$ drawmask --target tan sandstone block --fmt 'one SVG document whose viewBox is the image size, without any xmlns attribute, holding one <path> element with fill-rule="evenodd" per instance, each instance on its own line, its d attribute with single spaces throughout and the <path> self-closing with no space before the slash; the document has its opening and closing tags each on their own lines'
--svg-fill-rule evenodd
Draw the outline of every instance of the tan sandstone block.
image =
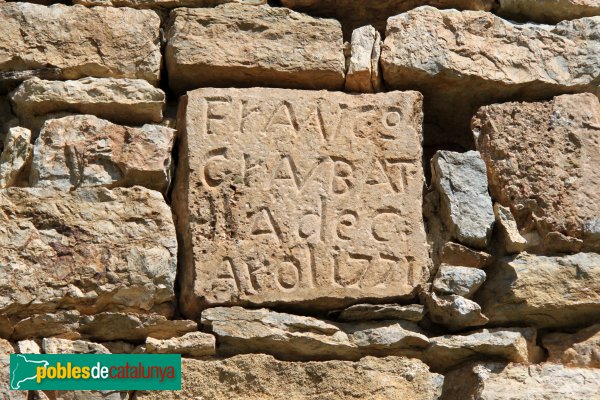
<svg viewBox="0 0 600 400">
<path fill-rule="evenodd" d="M 76 79 L 87 76 L 125 78 L 142 78 L 156 85 L 159 79 L 161 59 L 159 34 L 160 20 L 157 14 L 151 11 L 142 11 L 125 8 L 110 8 L 106 7 L 89 9 L 82 6 L 69 6 L 58 4 L 48 7 L 36 4 L 11 2 L 0 5 L 0 72 L 33 70 L 47 68 L 55 68 L 59 70 L 59 77 L 63 79 Z"/>
<path fill-rule="evenodd" d="M 428 260 L 421 208 L 423 177 L 421 158 L 421 96 L 415 91 L 356 96 L 339 93 L 256 88 L 252 89 L 200 89 L 189 93 L 180 110 L 182 140 L 174 203 L 184 247 L 181 306 L 188 317 L 198 317 L 201 310 L 212 305 L 262 305 L 285 304 L 327 309 L 349 305 L 359 299 L 411 299 L 428 277 Z"/>
<path fill-rule="evenodd" d="M 191 399 L 234 400 L 251 399 L 270 400 L 283 399 L 306 400 L 312 399 L 335 400 L 343 400 L 348 398 L 381 400 L 394 399 L 429 400 L 439 399 L 444 379 L 442 375 L 431 373 L 426 365 L 420 360 L 397 357 L 376 358 L 366 357 L 357 362 L 341 361 L 311 362 L 284 362 L 263 354 L 249 354 L 216 361 L 182 360 L 182 391 L 172 391 L 136 392 L 136 400 L 168 400 Z"/>
<path fill-rule="evenodd" d="M 80 187 L 104 186 L 108 187 L 129 186 L 138 185 L 164 192 L 169 186 L 173 168 L 171 154 L 175 139 L 175 130 L 164 126 L 148 124 L 138 128 L 118 125 L 91 115 L 75 115 L 46 121 L 34 145 L 32 166 L 29 181 L 30 185 L 36 187 L 49 187 L 62 190 L 74 190 Z"/>
<path fill-rule="evenodd" d="M 407 11 L 420 6 L 427 5 L 439 8 L 451 8 L 473 10 L 491 10 L 494 2 L 490 0 L 380 0 L 376 1 L 354 0 L 282 0 L 282 4 L 287 7 L 319 16 L 335 18 L 342 22 L 345 32 L 348 37 L 352 30 L 364 25 L 370 24 L 380 31 L 384 31 L 387 18 Z"/>
<path fill-rule="evenodd" d="M 596 253 L 580 253 L 553 257 L 531 255 L 527 253 L 520 253 L 519 255 L 503 258 L 489 270 L 488 278 L 475 297 L 492 325 L 517 325 L 534 326 L 542 328 L 580 326 L 597 322 L 600 314 L 600 255 Z"/>
<path fill-rule="evenodd" d="M 582 241 L 583 251 L 600 251 L 600 139 L 600 103 L 596 97 L 590 94 L 556 96 L 552 101 L 529 103 L 505 103 L 482 107 L 473 120 L 473 127 L 477 140 L 477 146 L 486 164 L 491 195 L 497 202 L 509 207 L 516 221 L 521 234 L 535 233 L 540 237 L 542 247 L 549 251 L 563 251 L 565 236 Z"/>
<path fill-rule="evenodd" d="M 90 114 L 119 123 L 135 125 L 162 121 L 162 112 L 165 105 L 165 93 L 161 90 L 140 79 L 91 78 L 69 81 L 51 81 L 34 78 L 22 83 L 10 96 L 15 114 L 25 121 L 40 115 L 61 112 L 70 112 L 84 114 Z"/>
<path fill-rule="evenodd" d="M 341 26 L 336 20 L 316 19 L 284 8 L 252 7 L 233 3 L 214 8 L 178 9 L 171 13 L 166 35 L 168 41 L 165 55 L 171 88 L 178 92 L 205 86 L 268 86 L 307 89 L 340 89 L 344 88 L 345 64 Z"/>
<path fill-rule="evenodd" d="M 139 187 L 128 189 L 90 189 L 66 192 L 34 188 L 12 188 L 0 190 L 0 283 L 0 313 L 5 316 L 23 318 L 38 313 L 53 312 L 59 309 L 77 309 L 84 313 L 114 310 L 141 312 L 157 309 L 169 315 L 174 297 L 177 243 L 170 209 L 164 201 L 160 193 Z"/>
</svg>

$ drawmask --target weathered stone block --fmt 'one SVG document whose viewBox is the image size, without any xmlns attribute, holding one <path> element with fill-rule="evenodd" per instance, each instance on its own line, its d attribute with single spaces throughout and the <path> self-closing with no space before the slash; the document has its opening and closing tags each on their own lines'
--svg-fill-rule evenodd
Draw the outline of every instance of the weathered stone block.
<svg viewBox="0 0 600 400">
<path fill-rule="evenodd" d="M 443 400 L 463 400 L 467 399 L 488 400 L 527 400 L 531 399 L 542 400 L 578 400 L 585 399 L 596 400 L 600 399 L 600 369 L 571 368 L 558 364 L 545 363 L 536 365 L 493 363 L 482 363 L 480 364 L 468 364 L 446 375 Z"/>
<path fill-rule="evenodd" d="M 423 359 L 432 367 L 436 369 L 446 370 L 470 359 L 502 359 L 513 362 L 536 362 L 542 351 L 535 343 L 536 339 L 535 329 L 527 328 L 498 328 L 494 329 L 486 329 L 461 335 L 448 335 L 431 338 L 430 345 L 423 355 Z"/>
<path fill-rule="evenodd" d="M 420 6 L 427 5 L 440 8 L 451 8 L 490 11 L 494 3 L 492 0 L 385 0 L 374 1 L 353 0 L 282 0 L 283 5 L 304 12 L 324 17 L 336 18 L 343 23 L 345 34 L 349 37 L 353 30 L 364 25 L 373 25 L 378 31 L 384 31 L 388 17 L 399 14 Z"/>
<path fill-rule="evenodd" d="M 36 313 L 52 312 L 58 309 L 76 309 L 86 313 L 108 310 L 145 311 L 160 309 L 162 313 L 169 314 L 174 297 L 177 243 L 170 209 L 159 193 L 139 187 L 128 189 L 91 189 L 68 192 L 31 188 L 27 189 L 13 188 L 0 190 L 0 298 L 0 312 L 5 316 L 23 318 Z"/>
<path fill-rule="evenodd" d="M 413 400 L 433 400 L 439 398 L 444 379 L 442 375 L 431 373 L 426 365 L 419 360 L 395 357 L 378 358 L 366 357 L 357 362 L 341 361 L 313 362 L 284 362 L 267 355 L 253 354 L 237 356 L 223 360 L 207 361 L 184 359 L 182 365 L 182 391 L 136 392 L 136 400 L 171 400 L 199 398 L 207 398 L 215 400 L 240 400 L 249 398 L 267 400 L 287 398 L 302 400 L 314 399 L 343 400 L 351 396 L 358 399 L 394 399 L 409 398 Z"/>
<path fill-rule="evenodd" d="M 578 246 L 584 251 L 600 251 L 600 140 L 600 103 L 596 97 L 590 94 L 558 96 L 548 102 L 498 104 L 482 107 L 473 119 L 473 126 L 477 139 L 477 146 L 487 165 L 490 191 L 494 200 L 510 208 L 522 235 L 534 234 L 539 237 L 539 251 L 564 251 L 563 235 L 580 241 Z"/>
<path fill-rule="evenodd" d="M 80 187 L 104 186 L 108 187 L 129 186 L 138 185 L 163 192 L 169 187 L 173 168 L 171 154 L 175 139 L 175 130 L 164 126 L 147 124 L 139 128 L 117 125 L 91 115 L 76 115 L 46 121 L 34 145 L 32 166 L 29 180 L 30 186 L 49 187 L 61 190 L 74 190 Z"/>
<path fill-rule="evenodd" d="M 284 8 L 252 7 L 239 4 L 227 4 L 216 8 L 176 9 L 171 13 L 167 31 L 166 63 L 169 74 L 170 87 L 178 92 L 205 86 L 268 86 L 307 89 L 340 89 L 344 88 L 345 64 L 341 26 L 336 20 L 316 19 Z"/>
<path fill-rule="evenodd" d="M 433 288 L 437 293 L 444 294 L 452 294 L 465 297 L 470 298 L 484 282 L 486 278 L 485 272 L 476 268 L 457 266 L 441 265 L 433 282 Z"/>
<path fill-rule="evenodd" d="M 183 127 L 174 204 L 183 245 L 180 304 L 187 317 L 198 317 L 201 310 L 212 305 L 262 305 L 285 304 L 301 307 L 310 306 L 313 310 L 340 308 L 361 299 L 387 299 L 412 298 L 428 276 L 428 260 L 421 208 L 423 177 L 421 162 L 421 96 L 414 92 L 354 96 L 340 93 L 299 91 L 276 89 L 201 89 L 189 93 L 182 105 L 179 121 Z"/>
<path fill-rule="evenodd" d="M 346 91 L 364 93 L 372 93 L 380 91 L 381 87 L 381 77 L 380 73 L 379 60 L 381 52 L 381 38 L 380 33 L 375 30 L 375 28 L 369 25 L 354 30 L 352 34 L 351 45 L 351 53 L 346 77 L 345 86 Z"/>
<path fill-rule="evenodd" d="M 600 64 L 598 55 L 600 51 L 600 16 L 562 22 L 554 26 L 527 24 L 516 24 L 489 13 L 472 11 L 440 10 L 430 7 L 421 7 L 389 19 L 381 59 L 384 80 L 388 87 L 401 90 L 410 89 L 421 91 L 425 96 L 425 121 L 431 143 L 456 143 L 467 149 L 474 148 L 470 128 L 471 117 L 479 106 L 496 102 L 518 99 L 525 100 L 537 100 L 564 93 L 590 92 L 600 96 L 598 81 L 600 77 Z"/>
<path fill-rule="evenodd" d="M 482 306 L 484 312 L 492 324 L 525 324 L 541 327 L 579 326 L 596 322 L 600 311 L 600 255 L 593 253 L 582 253 L 560 257 L 535 256 L 522 252 L 520 255 L 503 259 L 491 269 L 485 284 L 479 289 L 476 298 Z"/>
<path fill-rule="evenodd" d="M 480 305 L 473 301 L 458 295 L 442 295 L 438 296 L 432 292 L 431 294 L 423 296 L 428 310 L 429 318 L 435 323 L 442 325 L 452 331 L 458 331 L 465 328 L 482 326 L 488 323 L 489 319 L 482 314 Z"/>
<path fill-rule="evenodd" d="M 162 112 L 165 105 L 165 95 L 163 91 L 151 85 L 146 80 L 136 79 L 88 78 L 71 81 L 50 81 L 33 78 L 22 83 L 10 96 L 14 111 L 23 121 L 46 114 L 61 112 L 68 112 L 84 114 L 90 114 L 119 123 L 134 125 L 162 121 Z"/>
<path fill-rule="evenodd" d="M 91 9 L 81 6 L 69 6 L 58 4 L 49 7 L 27 3 L 10 2 L 0 6 L 0 72 L 32 70 L 47 68 L 58 69 L 59 77 L 63 79 L 77 79 L 86 76 L 144 79 L 156 85 L 159 79 L 161 58 L 159 32 L 160 20 L 157 14 L 151 11 L 104 7 Z"/>
<path fill-rule="evenodd" d="M 569 20 L 600 15 L 600 3 L 596 0 L 537 0 L 533 1 L 529 0 L 499 0 L 498 14 L 506 18 L 541 22 L 546 23 L 556 23 L 565 20 Z"/>
<path fill-rule="evenodd" d="M 474 151 L 463 153 L 447 151 L 438 151 L 431 161 L 432 171 L 432 186 L 436 188 L 440 196 L 440 204 L 441 216 L 448 230 L 453 237 L 464 244 L 476 248 L 485 249 L 491 236 L 494 219 L 492 203 L 488 190 L 488 181 L 486 173 L 486 166 L 479 153 Z"/>
</svg>

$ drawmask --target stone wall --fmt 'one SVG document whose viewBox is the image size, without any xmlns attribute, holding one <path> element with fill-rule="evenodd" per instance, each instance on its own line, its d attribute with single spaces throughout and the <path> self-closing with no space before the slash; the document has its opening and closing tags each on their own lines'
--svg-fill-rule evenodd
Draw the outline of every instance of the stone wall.
<svg viewBox="0 0 600 400">
<path fill-rule="evenodd" d="M 600 4 L 593 0 L 387 0 L 368 2 L 353 0 L 75 0 L 67 4 L 0 2 L 0 399 L 404 399 L 433 400 L 600 399 Z M 183 356 L 183 392 L 21 392 L 8 390 L 8 353 L 177 353 Z"/>
</svg>

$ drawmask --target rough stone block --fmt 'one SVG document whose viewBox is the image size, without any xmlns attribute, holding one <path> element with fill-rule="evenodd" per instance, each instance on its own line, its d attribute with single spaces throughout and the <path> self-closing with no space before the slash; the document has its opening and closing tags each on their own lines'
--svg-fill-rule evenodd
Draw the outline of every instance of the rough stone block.
<svg viewBox="0 0 600 400">
<path fill-rule="evenodd" d="M 482 107 L 473 120 L 473 126 L 477 141 L 477 146 L 487 166 L 490 191 L 494 200 L 510 208 L 520 231 L 525 237 L 533 235 L 538 237 L 538 251 L 565 251 L 565 243 L 571 238 L 580 242 L 577 246 L 584 251 L 600 251 L 600 139 L 600 101 L 590 94 L 556 96 L 552 101 L 529 103 L 505 103 Z"/>
<path fill-rule="evenodd" d="M 53 312 L 59 309 L 76 309 L 87 314 L 104 310 L 148 311 L 156 309 L 170 315 L 174 294 L 177 244 L 171 211 L 158 192 L 139 187 L 128 189 L 90 189 L 68 192 L 31 188 L 12 188 L 0 190 L 0 298 L 0 311 L 3 316 L 23 318 L 36 313 Z"/>
<path fill-rule="evenodd" d="M 559 257 L 536 256 L 525 253 L 515 256 L 502 259 L 490 270 L 486 282 L 477 293 L 476 298 L 482 306 L 484 312 L 492 324 L 526 324 L 532 326 L 545 327 L 579 326 L 597 322 L 600 311 L 600 255 L 595 253 L 581 253 Z"/>
<path fill-rule="evenodd" d="M 396 357 L 377 358 L 366 357 L 357 362 L 341 361 L 311 362 L 281 362 L 271 356 L 259 354 L 239 355 L 225 360 L 203 361 L 188 359 L 182 360 L 182 391 L 172 391 L 136 392 L 136 400 L 172 400 L 205 398 L 215 400 L 237 400 L 248 399 L 275 400 L 285 398 L 300 400 L 318 399 L 335 400 L 347 399 L 349 395 L 358 399 L 389 399 L 434 400 L 439 398 L 444 379 L 442 375 L 431 373 L 426 365 L 419 360 Z"/>
<path fill-rule="evenodd" d="M 58 4 L 47 7 L 42 5 L 17 2 L 12 2 L 0 5 L 0 72 L 46 69 L 57 69 L 58 78 L 67 79 L 77 79 L 85 76 L 144 79 L 156 85 L 159 79 L 161 59 L 159 32 L 160 20 L 157 14 L 151 11 L 104 7 L 91 9 L 81 6 L 69 6 Z"/>
<path fill-rule="evenodd" d="M 136 79 L 87 78 L 71 81 L 50 81 L 33 78 L 24 82 L 9 96 L 14 110 L 18 117 L 25 121 L 40 115 L 61 112 L 68 112 L 84 114 L 90 114 L 119 123 L 134 125 L 162 121 L 162 112 L 165 105 L 165 95 L 163 91 L 151 85 L 146 80 Z"/>
<path fill-rule="evenodd" d="M 171 13 L 166 35 L 168 41 L 165 54 L 171 89 L 179 92 L 200 87 L 223 86 L 267 86 L 306 89 L 326 89 L 335 90 L 344 88 L 345 72 L 345 61 L 341 25 L 335 20 L 317 19 L 283 8 L 272 8 L 267 6 L 251 7 L 239 4 L 227 4 L 216 8 L 176 9 Z"/>
<path fill-rule="evenodd" d="M 131 186 L 138 185 L 163 192 L 167 189 L 171 180 L 173 166 L 171 154 L 175 139 L 175 130 L 164 126 L 147 124 L 139 128 L 117 125 L 91 115 L 78 115 L 48 120 L 43 126 L 33 148 L 33 157 L 29 181 L 30 185 L 36 187 L 49 187 L 61 190 L 74 190 L 81 187 L 103 186 L 111 188 L 121 186 Z"/>
</svg>

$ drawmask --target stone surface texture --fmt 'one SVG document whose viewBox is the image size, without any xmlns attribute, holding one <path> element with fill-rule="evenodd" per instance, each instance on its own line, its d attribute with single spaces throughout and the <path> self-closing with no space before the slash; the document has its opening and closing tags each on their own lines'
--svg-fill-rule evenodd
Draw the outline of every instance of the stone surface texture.
<svg viewBox="0 0 600 400">
<path fill-rule="evenodd" d="M 476 298 L 480 303 L 486 316 L 495 324 L 525 324 L 541 327 L 577 326 L 597 322 L 600 309 L 600 255 L 595 253 L 581 253 L 559 257 L 539 256 L 523 253 L 519 255 L 505 258 L 499 261 L 489 273 L 486 282 L 478 292 Z"/>
<path fill-rule="evenodd" d="M 487 166 L 491 194 L 495 201 L 511 209 L 521 233 L 536 233 L 540 238 L 542 251 L 563 250 L 561 241 L 552 240 L 552 234 L 559 233 L 583 242 L 578 246 L 584 250 L 600 251 L 600 140 L 600 101 L 590 94 L 556 96 L 552 101 L 529 103 L 509 103 L 487 106 L 480 109 L 473 121 L 474 132 L 478 137 L 477 146 Z"/>
<path fill-rule="evenodd" d="M 87 187 L 102 186 L 110 188 L 139 185 L 163 192 L 168 188 L 171 178 L 173 165 L 171 155 L 175 139 L 175 130 L 163 126 L 147 124 L 139 128 L 134 128 L 115 124 L 91 115 L 76 115 L 46 121 L 35 143 L 29 183 L 34 187 L 46 187 L 69 191 Z"/>
<path fill-rule="evenodd" d="M 439 151 L 431 161 L 432 167 L 432 181 L 433 185 L 440 195 L 440 206 L 443 220 L 454 238 L 466 245 L 476 248 L 485 249 L 489 241 L 494 221 L 492 202 L 488 192 L 488 183 L 485 164 L 478 152 L 472 151 L 460 153 L 445 151 Z"/>
<path fill-rule="evenodd" d="M 367 25 L 353 31 L 351 41 L 351 55 L 346 76 L 345 87 L 346 91 L 362 93 L 372 93 L 380 91 L 381 87 L 381 79 L 379 62 L 381 51 L 381 38 L 380 34 L 374 27 Z"/>
<path fill-rule="evenodd" d="M 21 127 L 15 127 L 9 129 L 4 141 L 4 146 L 0 158 L 0 189 L 14 186 L 18 183 L 19 177 L 29 162 L 32 154 L 31 133 L 29 129 Z"/>
<path fill-rule="evenodd" d="M 0 72 L 34 70 L 51 67 L 57 69 L 59 77 L 63 79 L 77 79 L 88 76 L 98 77 L 131 78 L 144 79 L 155 85 L 159 81 L 161 58 L 159 32 L 160 20 L 157 14 L 151 11 L 109 7 L 93 8 L 56 4 L 48 7 L 41 5 L 17 2 L 10 2 L 0 6 Z"/>
<path fill-rule="evenodd" d="M 160 89 L 156 88 L 146 81 L 141 79 L 90 78 L 68 81 L 51 81 L 34 78 L 22 83 L 10 96 L 14 111 L 20 119 L 26 120 L 41 115 L 62 112 L 70 112 L 84 114 L 90 114 L 119 123 L 134 125 L 162 121 L 162 112 L 165 105 L 165 93 Z"/>
<path fill-rule="evenodd" d="M 147 311 L 160 308 L 173 302 L 177 244 L 170 210 L 159 193 L 138 187 L 129 189 L 88 189 L 70 193 L 36 188 L 12 188 L 0 191 L 0 266 L 0 309 L 3 315 L 25 318 L 35 313 L 51 312 L 60 309 L 77 309 L 86 313 L 107 310 Z"/>
<path fill-rule="evenodd" d="M 510 254 L 518 253 L 524 251 L 527 247 L 528 242 L 520 233 L 516 222 L 509 208 L 496 203 L 494 206 L 494 212 L 497 223 L 502 233 L 503 237 L 504 250 Z"/>
<path fill-rule="evenodd" d="M 350 305 L 360 299 L 387 299 L 412 298 L 428 278 L 428 261 L 421 207 L 423 176 L 421 164 L 421 96 L 413 91 L 357 96 L 338 93 L 266 89 L 200 89 L 190 92 L 181 106 L 179 119 L 183 127 L 179 163 L 174 196 L 174 208 L 184 249 L 183 259 L 187 267 L 181 277 L 181 307 L 187 318 L 197 318 L 202 309 L 212 305 L 257 305 L 286 304 L 300 308 L 332 309 Z"/>
<path fill-rule="evenodd" d="M 136 392 L 136 400 L 172 400 L 184 398 L 208 398 L 216 400 L 239 400 L 248 398 L 270 400 L 289 398 L 301 400 L 315 399 L 336 400 L 346 399 L 350 396 L 357 398 L 367 398 L 376 400 L 406 398 L 414 400 L 433 400 L 439 398 L 444 379 L 442 375 L 430 372 L 425 364 L 418 360 L 398 357 L 375 358 L 366 357 L 357 362 L 341 361 L 312 362 L 304 363 L 278 361 L 267 355 L 258 354 L 254 355 L 240 355 L 223 360 L 207 361 L 184 359 L 182 365 L 183 384 L 182 391 L 162 392 Z"/>
<path fill-rule="evenodd" d="M 487 329 L 463 335 L 449 335 L 431 338 L 430 344 L 423 357 L 430 366 L 440 369 L 447 369 L 471 359 L 501 358 L 511 362 L 524 363 L 531 361 L 536 361 L 542 351 L 535 344 L 536 337 L 535 330 L 524 328 L 497 328 L 493 329 Z"/>
<path fill-rule="evenodd" d="M 341 26 L 337 21 L 328 19 L 317 19 L 283 8 L 272 8 L 267 6 L 255 7 L 232 3 L 213 8 L 177 9 L 171 13 L 166 33 L 167 43 L 165 55 L 171 89 L 179 92 L 203 86 L 270 86 L 294 88 L 339 90 L 344 87 L 345 67 Z"/>
</svg>

